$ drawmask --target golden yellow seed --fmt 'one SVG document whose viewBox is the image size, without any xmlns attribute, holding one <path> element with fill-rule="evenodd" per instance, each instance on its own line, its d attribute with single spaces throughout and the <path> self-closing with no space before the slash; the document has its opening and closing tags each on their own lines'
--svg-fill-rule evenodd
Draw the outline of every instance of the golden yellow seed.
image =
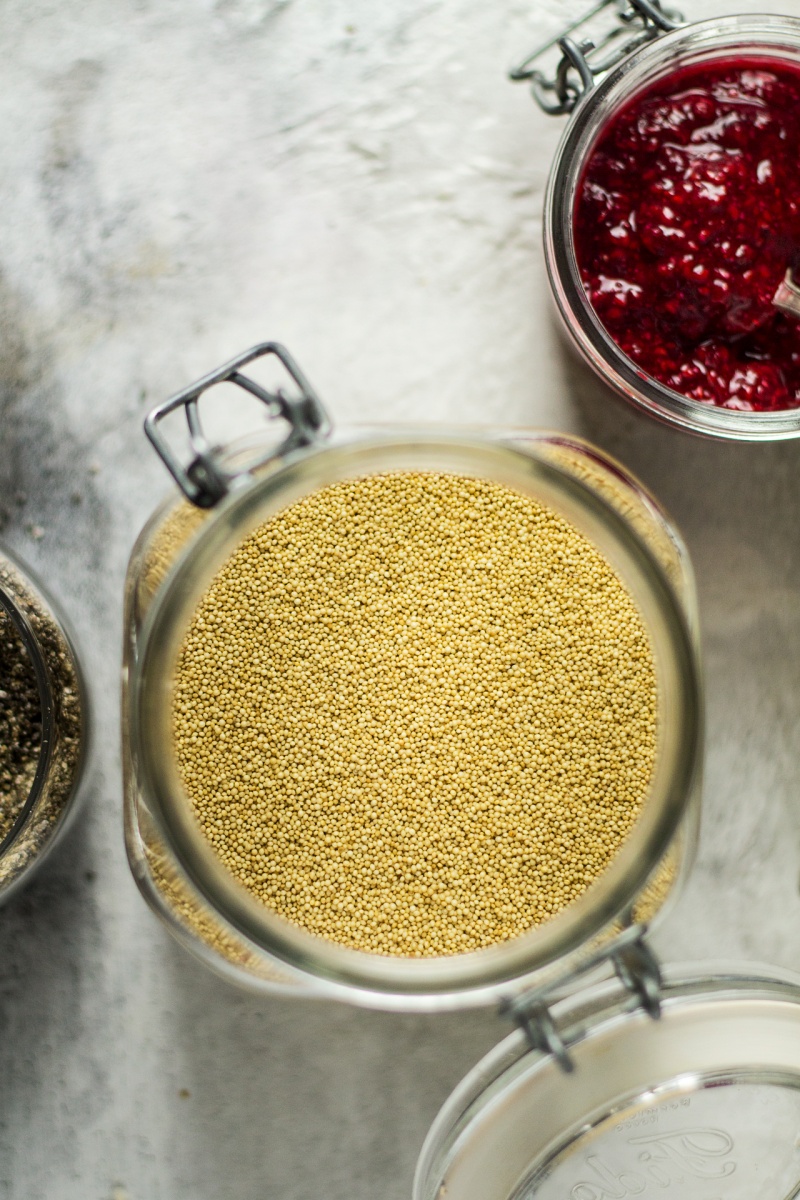
<svg viewBox="0 0 800 1200">
<path fill-rule="evenodd" d="M 443 472 L 393 472 L 340 482 L 313 493 L 256 529 L 222 567 L 196 610 L 178 657 L 172 710 L 177 766 L 203 832 L 229 871 L 269 908 L 320 937 L 373 953 L 416 957 L 465 953 L 517 936 L 551 918 L 579 897 L 608 866 L 637 820 L 651 783 L 656 750 L 656 677 L 649 637 L 636 606 L 612 567 L 582 534 L 547 507 L 502 485 Z"/>
</svg>

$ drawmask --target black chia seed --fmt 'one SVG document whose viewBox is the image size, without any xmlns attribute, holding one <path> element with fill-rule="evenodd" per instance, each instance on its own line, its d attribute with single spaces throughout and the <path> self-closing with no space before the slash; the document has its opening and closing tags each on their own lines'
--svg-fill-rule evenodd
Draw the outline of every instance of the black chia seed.
<svg viewBox="0 0 800 1200">
<path fill-rule="evenodd" d="M 0 553 L 0 588 L 29 625 L 49 683 L 44 714 L 33 664 L 11 618 L 0 608 L 0 901 L 38 863 L 64 826 L 75 797 L 83 764 L 86 739 L 85 701 L 73 650 L 61 626 L 35 584 L 10 560 Z M 35 781 L 44 734 L 50 738 L 47 768 L 39 782 Z"/>
<path fill-rule="evenodd" d="M 25 645 L 7 612 L 0 607 L 0 844 L 7 837 L 28 799 L 37 768 L 42 732 L 42 711 L 36 675 Z"/>
</svg>

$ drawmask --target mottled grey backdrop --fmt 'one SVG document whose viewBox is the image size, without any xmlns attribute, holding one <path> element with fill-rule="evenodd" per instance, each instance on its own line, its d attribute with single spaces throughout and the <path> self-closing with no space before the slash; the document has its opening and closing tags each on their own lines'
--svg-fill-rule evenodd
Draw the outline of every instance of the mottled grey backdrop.
<svg viewBox="0 0 800 1200">
<path fill-rule="evenodd" d="M 40 571 L 71 616 L 82 646 L 95 704 L 94 772 L 84 818 L 34 884 L 0 913 L 0 1198 L 18 1200 L 405 1200 L 425 1128 L 457 1079 L 506 1030 L 493 1013 L 408 1018 L 243 996 L 207 973 L 174 944 L 141 902 L 127 873 L 122 843 L 117 704 L 122 578 L 133 538 L 168 482 L 140 432 L 146 407 L 256 340 L 278 338 L 288 343 L 338 419 L 431 418 L 554 426 L 585 433 L 637 471 L 674 514 L 691 548 L 699 584 L 708 680 L 709 744 L 704 831 L 699 862 L 684 900 L 655 939 L 666 958 L 752 958 L 800 968 L 800 800 L 800 446 L 730 447 L 692 440 L 624 410 L 565 351 L 551 317 L 540 248 L 541 191 L 561 126 L 504 79 L 505 67 L 558 25 L 557 0 L 350 0 L 4 0 L 0 8 L 0 503 L 4 539 Z M 696 16 L 755 6 L 709 1 L 692 6 Z M 800 15 L 798 0 L 777 0 L 774 6 Z"/>
</svg>

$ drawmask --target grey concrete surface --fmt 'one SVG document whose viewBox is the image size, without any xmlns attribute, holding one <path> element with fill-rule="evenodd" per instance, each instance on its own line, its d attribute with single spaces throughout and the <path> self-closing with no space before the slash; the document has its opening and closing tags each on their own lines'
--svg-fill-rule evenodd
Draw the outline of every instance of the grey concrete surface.
<svg viewBox="0 0 800 1200">
<path fill-rule="evenodd" d="M 698 577 L 708 682 L 709 749 L 701 853 L 686 894 L 655 939 L 664 958 L 761 960 L 800 969 L 800 738 L 800 446 L 746 447 L 701 442 L 657 426 L 616 403 L 565 350 L 551 316 L 540 248 L 542 189 L 562 124 L 537 112 L 525 92 L 506 83 L 504 69 L 555 25 L 565 7 L 555 1 L 399 0 L 66 0 L 5 0 L 0 9 L 0 502 L 4 540 L 38 569 L 71 617 L 82 646 L 95 707 L 93 768 L 84 818 L 33 884 L 0 912 L 0 1198 L 10 1200 L 395 1200 L 408 1197 L 415 1158 L 433 1113 L 469 1066 L 506 1031 L 497 1015 L 393 1016 L 241 995 L 188 958 L 146 910 L 128 874 L 122 846 L 117 704 L 122 588 L 126 558 L 138 529 L 169 483 L 140 431 L 146 407 L 256 340 L 274 336 L 289 345 L 338 419 L 431 418 L 557 427 L 584 433 L 636 471 L 673 513 L 688 542 Z M 708 0 L 694 15 L 713 15 L 735 7 Z M 799 2 L 775 4 L 800 16 Z"/>
</svg>

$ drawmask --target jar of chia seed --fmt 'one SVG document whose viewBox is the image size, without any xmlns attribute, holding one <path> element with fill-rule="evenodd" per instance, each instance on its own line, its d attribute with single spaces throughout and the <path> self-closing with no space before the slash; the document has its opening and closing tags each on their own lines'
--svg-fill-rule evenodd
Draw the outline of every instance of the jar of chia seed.
<svg viewBox="0 0 800 1200">
<path fill-rule="evenodd" d="M 0 554 L 0 903 L 6 900 L 35 871 L 66 830 L 76 810 L 87 745 L 87 705 L 86 694 L 73 642 L 54 606 L 29 573 L 4 550 Z"/>
<path fill-rule="evenodd" d="M 221 975 L 250 988 L 332 998 L 385 1009 L 436 1009 L 503 1003 L 511 1015 L 527 1022 L 520 998 L 601 961 L 638 980 L 650 960 L 643 933 L 676 893 L 691 861 L 697 835 L 702 718 L 694 587 L 685 548 L 658 504 L 620 465 L 573 436 L 510 428 L 362 427 L 335 431 L 310 385 L 284 348 L 268 342 L 238 357 L 160 405 L 147 419 L 146 431 L 178 486 L 147 523 L 132 553 L 126 587 L 123 710 L 126 844 L 131 868 L 144 897 L 179 941 Z M 261 430 L 227 446 L 214 446 L 204 430 L 231 384 L 260 410 Z M 180 455 L 164 431 L 185 416 L 189 447 Z"/>
<path fill-rule="evenodd" d="M 800 295 L 794 273 L 800 266 L 800 207 L 793 177 L 800 152 L 800 20 L 759 14 L 687 23 L 654 0 L 605 1 L 514 70 L 511 78 L 530 81 L 535 99 L 548 113 L 570 115 L 551 169 L 544 210 L 545 257 L 552 293 L 570 340 L 593 370 L 621 396 L 662 421 L 700 434 L 743 441 L 781 440 L 800 435 Z M 547 54 L 560 56 L 548 75 Z"/>
</svg>

